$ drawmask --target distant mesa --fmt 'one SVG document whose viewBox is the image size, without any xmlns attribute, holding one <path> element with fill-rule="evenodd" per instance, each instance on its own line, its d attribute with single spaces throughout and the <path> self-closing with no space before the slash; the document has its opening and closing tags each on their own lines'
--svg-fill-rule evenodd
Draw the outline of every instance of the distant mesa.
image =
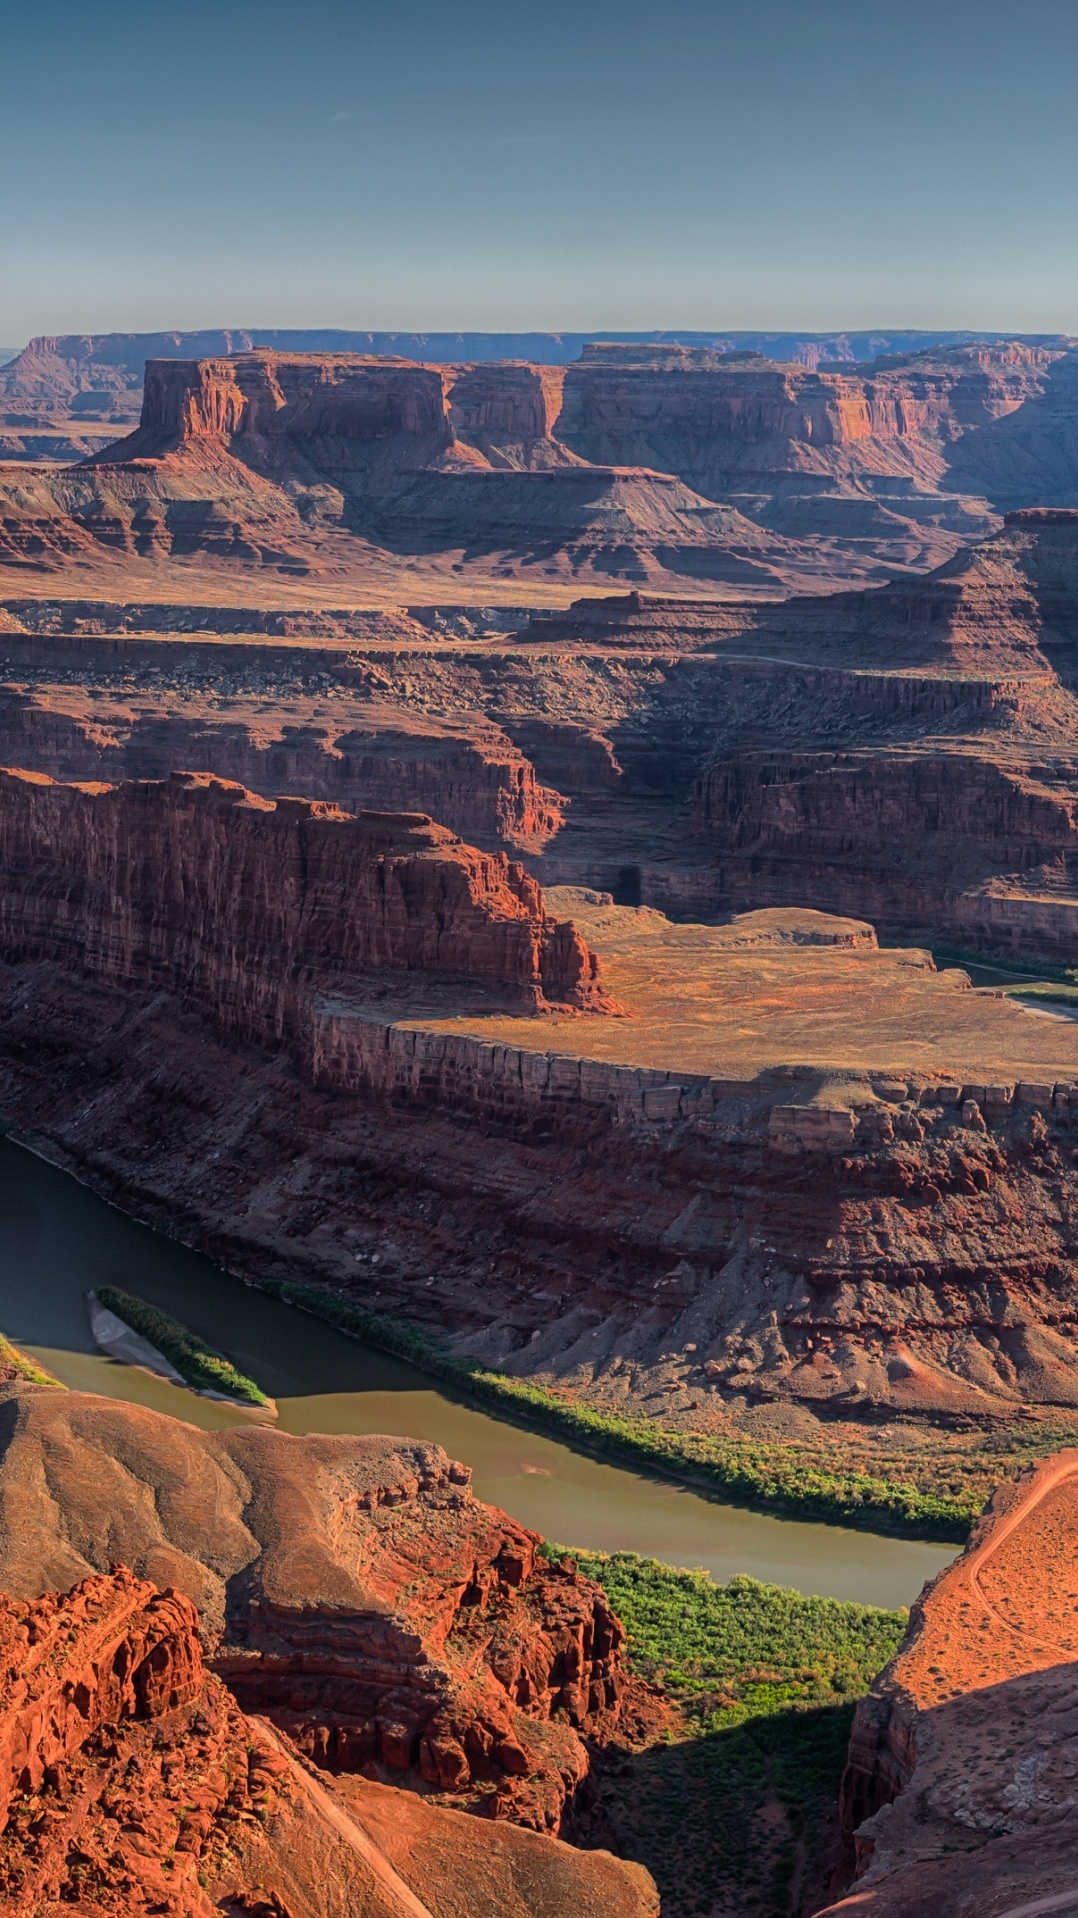
<svg viewBox="0 0 1078 1918">
<path fill-rule="evenodd" d="M 339 350 L 302 354 L 269 347 L 197 358 L 149 358 L 138 428 L 118 441 L 104 429 L 130 418 L 107 408 L 82 464 L 7 475 L 0 487 L 0 562 L 32 569 L 204 557 L 313 577 L 368 573 L 378 554 L 427 569 L 450 556 L 466 577 L 484 565 L 514 577 L 722 590 L 770 597 L 927 568 L 998 524 L 998 511 L 1069 497 L 1078 485 L 1065 424 L 1078 409 L 1074 365 L 1066 341 L 969 342 L 871 362 L 781 363 L 751 349 L 647 340 L 587 342 L 575 361 L 424 361 Z M 64 387 L 56 368 L 83 365 L 38 342 L 0 375 L 14 418 L 34 394 Z M 73 414 L 47 430 L 70 440 L 79 423 Z"/>
</svg>

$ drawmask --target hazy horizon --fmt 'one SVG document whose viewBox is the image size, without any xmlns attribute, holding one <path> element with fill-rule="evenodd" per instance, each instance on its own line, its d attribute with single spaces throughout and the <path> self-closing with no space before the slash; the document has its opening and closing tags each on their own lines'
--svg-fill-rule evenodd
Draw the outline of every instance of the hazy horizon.
<svg viewBox="0 0 1078 1918">
<path fill-rule="evenodd" d="M 32 13 L 9 8 L 0 94 L 0 152 L 11 189 L 0 206 L 0 340 L 21 345 L 34 334 L 204 329 L 238 313 L 244 325 L 417 331 L 864 330 L 873 328 L 1057 333 L 1078 329 L 1078 251 L 1073 247 L 1078 14 L 1059 0 L 1029 0 L 1019 26 L 1001 0 L 912 0 L 900 10 L 840 0 L 762 0 L 750 11 L 727 0 L 671 0 L 661 12 L 636 0 L 533 0 L 509 10 L 488 0 L 267 0 L 204 0 L 146 10 L 130 0 L 41 0 Z"/>
</svg>

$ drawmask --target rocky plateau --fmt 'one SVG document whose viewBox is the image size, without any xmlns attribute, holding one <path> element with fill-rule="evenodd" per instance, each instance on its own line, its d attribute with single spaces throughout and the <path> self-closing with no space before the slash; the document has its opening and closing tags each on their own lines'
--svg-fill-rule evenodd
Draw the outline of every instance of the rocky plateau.
<svg viewBox="0 0 1078 1918">
<path fill-rule="evenodd" d="M 612 581 L 768 598 L 923 570 L 997 524 L 1002 507 L 1071 502 L 1076 393 L 1070 343 L 1061 341 L 948 344 L 838 368 L 766 359 L 760 352 L 661 342 L 588 342 L 569 364 L 487 359 L 441 363 L 344 351 L 298 354 L 267 347 L 198 359 L 148 358 L 139 427 L 116 443 L 98 443 L 80 463 L 0 468 L 0 562 L 9 573 L 34 568 L 112 577 L 174 576 L 186 561 L 347 587 L 455 581 L 481 591 L 510 578 L 549 590 Z M 9 399 L 40 407 L 82 375 L 61 342 L 42 342 L 3 372 Z"/>
<path fill-rule="evenodd" d="M 57 436 L 94 424 L 79 464 L 15 459 L 0 471 L 0 1107 L 6 1126 L 119 1205 L 258 1285 L 306 1284 L 441 1353 L 654 1436 L 688 1469 L 726 1442 L 917 1492 L 1068 1441 L 1078 1427 L 1078 1035 L 1065 979 L 1078 951 L 1078 391 L 1071 340 L 933 340 L 860 350 L 712 339 L 583 341 L 497 359 L 469 342 L 170 337 L 161 343 L 40 341 L 0 374 L 6 430 Z M 0 1387 L 0 1652 L 9 1670 L 0 1711 L 0 1879 L 20 1912 L 102 1908 L 300 1918 L 655 1913 L 643 1874 L 556 1838 L 599 1839 L 590 1761 L 643 1708 L 603 1592 L 471 1495 L 463 1469 L 419 1442 L 194 1431 L 135 1408 L 11 1380 Z M 966 1555 L 928 1594 L 855 1724 L 832 1892 L 839 1910 L 1000 1918 L 1069 1906 L 1066 1710 L 1072 1457 L 1064 1451 L 1000 1493 Z M 1063 996 L 1021 1003 L 1003 992 L 1022 973 Z"/>
</svg>

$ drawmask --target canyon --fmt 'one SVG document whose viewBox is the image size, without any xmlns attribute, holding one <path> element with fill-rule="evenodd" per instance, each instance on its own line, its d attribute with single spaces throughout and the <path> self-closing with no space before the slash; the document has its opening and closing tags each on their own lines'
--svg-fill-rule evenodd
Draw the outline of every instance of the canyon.
<svg viewBox="0 0 1078 1918">
<path fill-rule="evenodd" d="M 563 1417 L 684 1477 L 737 1469 L 777 1504 L 956 1540 L 993 1483 L 1078 1431 L 1078 1032 L 1069 998 L 1078 927 L 1078 476 L 1073 341 L 935 339 L 867 350 L 710 338 L 521 342 L 517 360 L 439 341 L 174 336 L 145 351 L 135 340 L 40 341 L 0 373 L 4 433 L 89 434 L 79 464 L 14 457 L 0 472 L 0 1098 L 4 1126 L 117 1204 L 262 1287 L 542 1417 Z M 493 1872 L 490 1911 L 655 1913 L 650 1885 L 606 1855 L 592 1771 L 613 1740 L 664 1736 L 661 1700 L 645 1698 L 602 1590 L 470 1494 L 465 1470 L 419 1441 L 179 1428 L 151 1413 L 12 1379 L 0 1388 L 0 1640 L 104 1644 L 79 1725 L 50 1703 L 53 1749 L 11 1779 L 0 1871 L 63 1904 L 71 1843 L 117 1899 L 101 1834 L 124 1790 L 167 1822 L 191 1763 L 199 1830 L 167 1827 L 193 1913 L 201 1870 L 221 1911 L 331 1918 L 353 1871 L 372 1911 L 468 1912 L 469 1874 Z M 1064 1710 L 1067 1451 L 999 1492 L 967 1555 L 932 1588 L 855 1723 L 831 1896 L 897 1918 L 957 1899 L 996 1918 L 1067 1889 L 1065 1748 L 1031 1743 Z M 177 1672 L 167 1699 L 111 1685 L 121 1638 L 123 1671 Z M 1039 1643 L 1029 1567 L 1043 1549 L 1052 1632 Z M 218 1789 L 246 1741 L 260 1758 L 237 1797 Z M 1015 1763 L 1004 1778 L 984 1728 L 1005 1721 Z M 1012 997 L 1021 974 L 1058 998 Z"/>
</svg>

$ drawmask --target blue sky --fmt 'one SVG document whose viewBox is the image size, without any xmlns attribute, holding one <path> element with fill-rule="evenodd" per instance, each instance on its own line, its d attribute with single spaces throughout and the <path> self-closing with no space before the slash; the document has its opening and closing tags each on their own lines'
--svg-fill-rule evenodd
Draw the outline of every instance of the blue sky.
<svg viewBox="0 0 1078 1918">
<path fill-rule="evenodd" d="M 18 344 L 35 332 L 230 325 L 488 329 L 950 327 L 1078 332 L 1078 7 L 1064 0 L 889 2 L 836 0 L 618 0 L 262 0 L 78 0 L 0 1 L 0 342 Z"/>
</svg>

